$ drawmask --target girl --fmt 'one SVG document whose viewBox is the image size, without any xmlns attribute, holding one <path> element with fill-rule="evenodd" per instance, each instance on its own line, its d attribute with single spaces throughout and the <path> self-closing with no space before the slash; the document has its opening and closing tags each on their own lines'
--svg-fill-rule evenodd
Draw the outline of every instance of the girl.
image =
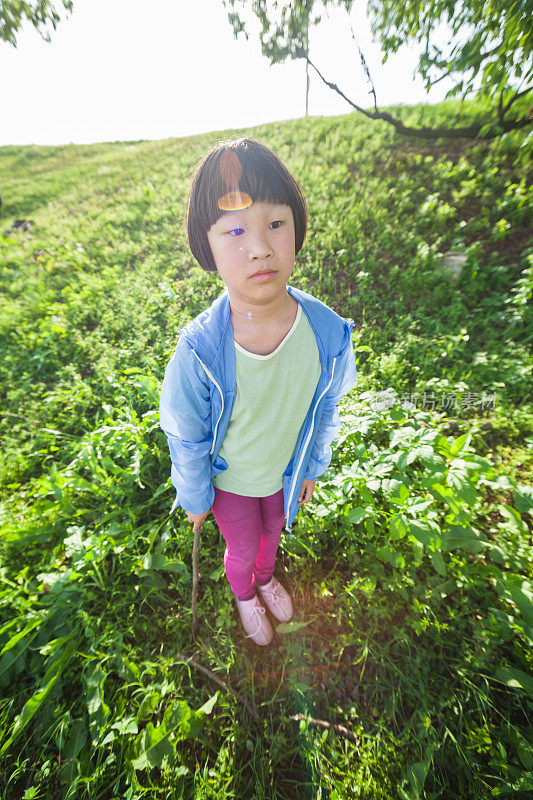
<svg viewBox="0 0 533 800">
<path fill-rule="evenodd" d="M 331 462 L 331 443 L 342 426 L 336 404 L 356 383 L 356 362 L 350 333 L 354 324 L 308 293 L 287 284 L 306 236 L 307 207 L 299 184 L 278 157 L 266 146 L 250 138 L 223 141 L 206 154 L 193 175 L 187 206 L 186 225 L 190 250 L 205 271 L 217 271 L 226 288 L 216 300 L 181 330 L 174 354 L 166 367 L 160 399 L 160 425 L 167 435 L 172 465 L 170 474 L 177 493 L 171 512 L 179 503 L 196 532 L 211 511 L 225 540 L 224 567 L 247 637 L 262 646 L 271 642 L 272 629 L 256 591 L 256 586 L 275 619 L 286 622 L 292 615 L 291 597 L 273 575 L 283 521 L 288 534 L 300 507 L 309 501 L 317 478 L 323 474 Z"/>
</svg>

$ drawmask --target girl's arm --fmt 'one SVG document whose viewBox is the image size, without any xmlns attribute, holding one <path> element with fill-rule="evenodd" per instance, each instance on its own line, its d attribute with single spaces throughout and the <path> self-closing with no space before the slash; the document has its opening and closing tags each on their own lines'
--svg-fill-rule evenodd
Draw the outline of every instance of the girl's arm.
<svg viewBox="0 0 533 800">
<path fill-rule="evenodd" d="M 195 355 L 184 340 L 180 339 L 173 356 L 167 365 L 161 391 L 160 404 L 160 425 L 167 435 L 171 461 L 171 480 L 177 492 L 176 498 L 171 510 L 178 504 L 187 512 L 194 514 L 203 514 L 209 511 L 214 500 L 214 489 L 210 476 L 210 452 L 212 444 L 210 391 L 205 372 Z"/>
<path fill-rule="evenodd" d="M 326 395 L 319 427 L 313 447 L 306 469 L 304 478 L 313 481 L 325 473 L 330 464 L 332 456 L 331 443 L 336 437 L 342 426 L 337 406 L 342 397 L 355 386 L 357 370 L 354 350 L 350 332 L 354 324 L 351 319 L 345 332 L 345 342 L 336 360 L 332 383 Z"/>
</svg>

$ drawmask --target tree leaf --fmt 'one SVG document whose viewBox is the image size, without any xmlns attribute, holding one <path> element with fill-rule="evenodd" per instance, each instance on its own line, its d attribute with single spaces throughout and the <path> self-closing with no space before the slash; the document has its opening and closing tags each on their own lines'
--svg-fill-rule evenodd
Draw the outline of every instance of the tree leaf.
<svg viewBox="0 0 533 800">
<path fill-rule="evenodd" d="M 510 686 L 522 689 L 533 699 L 533 679 L 531 676 L 520 670 L 512 667 L 499 667 L 495 673 L 495 677 L 507 685 Z"/>
<path fill-rule="evenodd" d="M 283 634 L 289 633 L 293 633 L 310 624 L 310 621 L 306 622 L 289 621 L 276 626 L 276 632 Z"/>
</svg>

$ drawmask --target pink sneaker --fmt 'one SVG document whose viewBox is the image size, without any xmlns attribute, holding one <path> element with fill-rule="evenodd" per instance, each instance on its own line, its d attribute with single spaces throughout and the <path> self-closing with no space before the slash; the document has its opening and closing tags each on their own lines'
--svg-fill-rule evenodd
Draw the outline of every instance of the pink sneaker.
<svg viewBox="0 0 533 800">
<path fill-rule="evenodd" d="M 270 643 L 273 633 L 269 620 L 265 615 L 267 610 L 262 606 L 256 593 L 254 597 L 248 600 L 241 600 L 235 597 L 236 603 L 244 629 L 247 633 L 246 638 L 250 638 L 259 645 L 266 645 Z"/>
<path fill-rule="evenodd" d="M 291 600 L 289 595 L 282 585 L 281 585 L 273 575 L 267 584 L 257 586 L 263 598 L 272 614 L 281 622 L 285 622 L 290 620 L 293 614 L 293 609 Z"/>
</svg>

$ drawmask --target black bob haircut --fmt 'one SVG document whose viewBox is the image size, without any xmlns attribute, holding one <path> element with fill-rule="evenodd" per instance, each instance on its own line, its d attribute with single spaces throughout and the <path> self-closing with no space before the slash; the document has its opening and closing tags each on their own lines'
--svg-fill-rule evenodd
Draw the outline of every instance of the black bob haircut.
<svg viewBox="0 0 533 800">
<path fill-rule="evenodd" d="M 307 227 L 307 210 L 305 198 L 298 182 L 279 158 L 270 148 L 251 138 L 242 137 L 237 139 L 221 141 L 206 154 L 194 172 L 187 201 L 185 223 L 190 250 L 202 268 L 207 271 L 217 271 L 207 236 L 209 229 L 224 214 L 218 204 L 220 199 L 227 195 L 229 188 L 250 196 L 253 202 L 267 202 L 291 206 L 295 229 L 295 256 L 301 249 L 305 239 Z M 234 185 L 229 185 L 220 162 L 222 155 L 230 153 L 232 162 L 237 165 L 239 174 L 234 177 Z"/>
</svg>

